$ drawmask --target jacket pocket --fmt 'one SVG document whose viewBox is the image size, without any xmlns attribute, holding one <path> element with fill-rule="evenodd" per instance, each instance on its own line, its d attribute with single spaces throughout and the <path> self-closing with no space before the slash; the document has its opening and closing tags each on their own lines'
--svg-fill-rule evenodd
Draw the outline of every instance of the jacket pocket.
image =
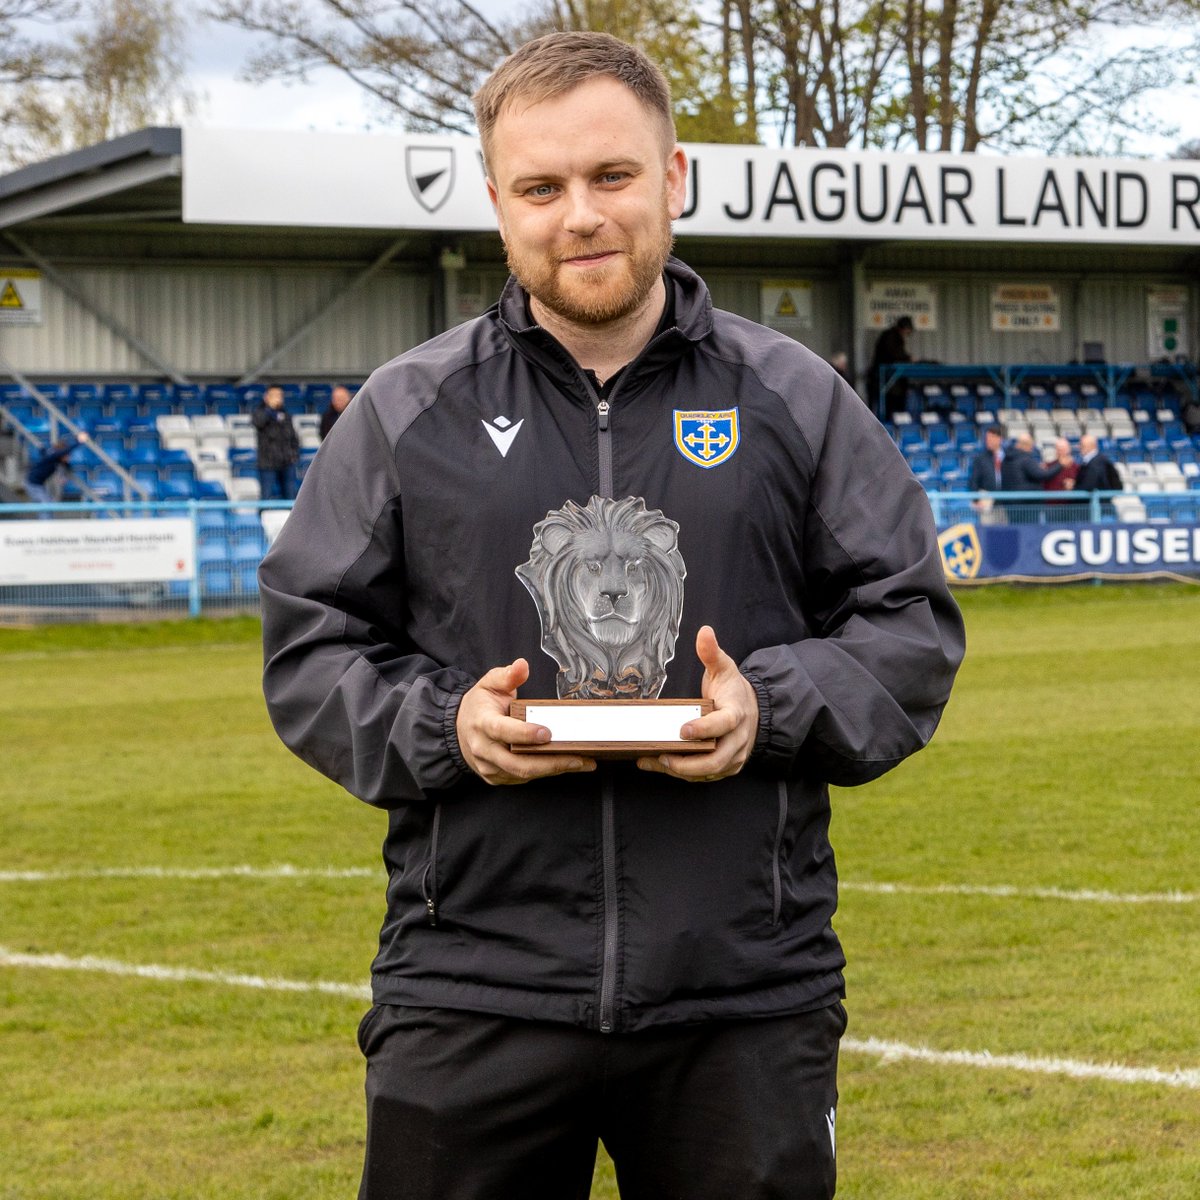
<svg viewBox="0 0 1200 1200">
<path fill-rule="evenodd" d="M 435 806 L 431 828 L 429 858 L 422 876 L 421 889 L 425 904 L 427 921 L 431 927 L 437 927 L 439 918 L 438 909 L 438 853 L 442 806 L 440 801 Z"/>
<path fill-rule="evenodd" d="M 782 900 L 782 875 L 781 858 L 788 811 L 788 790 L 786 781 L 780 780 L 777 786 L 778 805 L 776 831 L 774 841 L 772 857 L 772 925 L 778 925 L 781 916 Z"/>
</svg>

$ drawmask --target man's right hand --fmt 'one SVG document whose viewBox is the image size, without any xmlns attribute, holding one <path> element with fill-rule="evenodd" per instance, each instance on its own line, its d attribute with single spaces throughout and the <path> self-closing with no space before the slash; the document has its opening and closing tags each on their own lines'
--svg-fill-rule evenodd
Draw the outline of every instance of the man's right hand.
<svg viewBox="0 0 1200 1200">
<path fill-rule="evenodd" d="M 469 767 L 487 783 L 495 785 L 512 785 L 563 773 L 596 770 L 596 760 L 575 755 L 535 754 L 513 754 L 509 745 L 535 745 L 550 740 L 550 731 L 545 727 L 508 716 L 509 705 L 530 674 L 527 660 L 520 658 L 509 665 L 490 669 L 463 697 L 457 714 L 456 729 L 460 750 Z"/>
</svg>

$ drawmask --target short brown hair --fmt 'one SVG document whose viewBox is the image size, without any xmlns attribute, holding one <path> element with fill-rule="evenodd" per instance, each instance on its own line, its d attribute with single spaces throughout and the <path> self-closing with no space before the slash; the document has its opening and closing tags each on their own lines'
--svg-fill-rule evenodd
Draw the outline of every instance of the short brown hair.
<svg viewBox="0 0 1200 1200">
<path fill-rule="evenodd" d="M 530 41 L 502 61 L 474 95 L 473 103 L 486 166 L 494 127 L 503 110 L 519 102 L 528 106 L 563 95 L 593 78 L 608 76 L 627 86 L 641 102 L 662 123 L 665 143 L 668 148 L 676 141 L 669 85 L 661 69 L 641 50 L 609 34 L 600 32 L 555 32 Z"/>
</svg>

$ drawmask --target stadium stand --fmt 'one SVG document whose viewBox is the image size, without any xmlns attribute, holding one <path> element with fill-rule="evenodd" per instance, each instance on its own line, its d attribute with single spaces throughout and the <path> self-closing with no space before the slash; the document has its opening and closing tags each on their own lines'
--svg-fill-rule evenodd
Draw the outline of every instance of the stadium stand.
<svg viewBox="0 0 1200 1200">
<path fill-rule="evenodd" d="M 259 499 L 256 434 L 248 414 L 266 390 L 262 385 L 140 383 L 128 381 L 38 381 L 33 385 L 93 440 L 72 458 L 72 472 L 62 488 L 63 501 L 144 499 L 161 503 L 199 500 L 254 501 Z M 207 593 L 220 596 L 242 596 L 257 592 L 256 570 L 267 545 L 260 514 L 198 510 L 198 563 Z M 0 426 L 20 426 L 24 446 L 13 437 L 8 475 L 15 486 L 23 476 L 22 463 L 52 437 L 53 415 L 19 383 L 0 383 Z M 297 471 L 302 476 L 318 448 L 320 414 L 328 404 L 333 384 L 319 382 L 285 384 L 285 402 L 293 416 L 302 451 Z M 348 382 L 352 394 L 361 385 Z M 126 487 L 129 480 L 141 494 Z"/>
</svg>

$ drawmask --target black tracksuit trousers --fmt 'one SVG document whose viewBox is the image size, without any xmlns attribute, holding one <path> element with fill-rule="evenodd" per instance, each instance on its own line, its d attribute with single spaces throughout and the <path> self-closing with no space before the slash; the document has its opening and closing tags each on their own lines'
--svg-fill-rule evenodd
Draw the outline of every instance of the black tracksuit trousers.
<svg viewBox="0 0 1200 1200">
<path fill-rule="evenodd" d="M 361 1022 L 358 1039 L 367 1059 L 368 1144 L 359 1200 L 588 1200 L 599 1140 L 614 1160 L 622 1200 L 829 1200 L 835 1193 L 836 1054 L 846 1019 L 841 1003 L 827 1008 L 789 1016 L 662 1027 L 628 1034 L 603 1034 L 574 1027 L 462 1011 L 384 1005 L 372 1008 Z"/>
</svg>

